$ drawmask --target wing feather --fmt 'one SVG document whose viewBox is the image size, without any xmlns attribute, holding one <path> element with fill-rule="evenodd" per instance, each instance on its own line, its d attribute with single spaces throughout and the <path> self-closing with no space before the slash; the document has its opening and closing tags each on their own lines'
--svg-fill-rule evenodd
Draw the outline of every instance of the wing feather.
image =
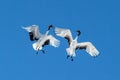
<svg viewBox="0 0 120 80">
<path fill-rule="evenodd" d="M 51 35 L 48 36 L 48 37 L 50 41 L 50 45 L 54 46 L 55 47 L 59 47 L 60 41 Z"/>
<path fill-rule="evenodd" d="M 50 45 L 54 47 L 58 47 L 60 43 L 60 41 L 55 38 L 51 35 L 46 36 L 42 37 L 42 39 L 40 39 L 32 45 L 34 50 L 40 50 L 45 46 L 50 44 Z"/>
<path fill-rule="evenodd" d="M 82 42 L 77 44 L 76 49 L 85 49 L 87 53 L 88 53 L 92 56 L 98 56 L 99 54 L 99 52 L 91 42 Z"/>
<path fill-rule="evenodd" d="M 73 39 L 71 33 L 72 32 L 68 29 L 65 29 L 56 27 L 55 29 L 55 33 L 56 35 L 64 38 L 68 40 L 69 46 L 70 44 L 71 43 Z"/>
<path fill-rule="evenodd" d="M 29 32 L 30 40 L 32 41 L 37 40 L 42 36 L 39 31 L 39 29 L 37 25 L 31 25 L 33 26 L 23 27 L 22 28 Z"/>
</svg>

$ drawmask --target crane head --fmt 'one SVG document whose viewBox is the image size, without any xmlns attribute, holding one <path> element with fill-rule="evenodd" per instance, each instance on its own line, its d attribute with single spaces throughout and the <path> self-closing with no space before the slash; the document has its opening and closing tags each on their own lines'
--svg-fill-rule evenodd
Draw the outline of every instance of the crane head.
<svg viewBox="0 0 120 80">
<path fill-rule="evenodd" d="M 75 31 L 78 32 L 78 37 L 81 33 L 81 31 L 80 30 Z"/>
<path fill-rule="evenodd" d="M 48 27 L 48 30 L 50 30 L 53 26 L 51 23 Z"/>
</svg>

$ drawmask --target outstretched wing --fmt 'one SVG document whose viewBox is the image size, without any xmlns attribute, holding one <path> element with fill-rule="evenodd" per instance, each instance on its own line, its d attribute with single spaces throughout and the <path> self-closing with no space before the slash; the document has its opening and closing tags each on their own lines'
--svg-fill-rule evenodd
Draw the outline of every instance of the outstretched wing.
<svg viewBox="0 0 120 80">
<path fill-rule="evenodd" d="M 46 35 L 48 36 L 45 36 L 40 39 L 32 45 L 34 50 L 40 50 L 45 46 L 50 44 L 50 45 L 54 47 L 58 47 L 60 43 L 60 41 L 55 38 L 51 35 Z"/>
<path fill-rule="evenodd" d="M 71 43 L 73 39 L 71 33 L 72 32 L 68 29 L 65 29 L 56 27 L 55 30 L 55 34 L 58 36 L 63 37 L 68 40 L 69 46 L 70 44 Z"/>
<path fill-rule="evenodd" d="M 41 35 L 39 31 L 39 29 L 37 25 L 31 25 L 33 26 L 23 27 L 21 27 L 29 32 L 30 39 L 31 41 L 38 40 L 39 39 Z"/>
<path fill-rule="evenodd" d="M 91 42 L 82 42 L 77 44 L 76 49 L 85 49 L 87 53 L 88 53 L 92 56 L 98 56 L 99 54 L 99 52 Z"/>
<path fill-rule="evenodd" d="M 48 36 L 48 37 L 50 44 L 51 45 L 55 47 L 59 47 L 60 41 L 51 35 Z"/>
</svg>

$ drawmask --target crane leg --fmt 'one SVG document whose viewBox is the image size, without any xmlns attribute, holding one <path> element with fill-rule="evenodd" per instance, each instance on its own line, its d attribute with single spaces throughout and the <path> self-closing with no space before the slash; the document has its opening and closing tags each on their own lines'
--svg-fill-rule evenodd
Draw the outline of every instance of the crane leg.
<svg viewBox="0 0 120 80">
<path fill-rule="evenodd" d="M 74 60 L 72 56 L 71 57 L 71 61 L 73 61 Z"/>
<path fill-rule="evenodd" d="M 67 59 L 71 56 L 67 55 Z"/>
<path fill-rule="evenodd" d="M 45 51 L 43 50 L 41 50 L 44 55 L 45 53 Z"/>
<path fill-rule="evenodd" d="M 37 50 L 36 55 L 38 55 L 38 51 Z"/>
</svg>

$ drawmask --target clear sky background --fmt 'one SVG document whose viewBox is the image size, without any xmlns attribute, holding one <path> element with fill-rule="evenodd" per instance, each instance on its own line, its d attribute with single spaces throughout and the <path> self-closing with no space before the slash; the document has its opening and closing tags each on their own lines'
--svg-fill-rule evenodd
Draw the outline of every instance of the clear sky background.
<svg viewBox="0 0 120 80">
<path fill-rule="evenodd" d="M 119 48 L 120 42 L 120 36 L 119 38 L 120 32 L 120 0 L 1 0 L 0 3 L 0 59 L 0 80 L 120 80 L 120 46 Z M 82 33 L 81 34 L 78 41 L 82 42 L 87 41 L 91 41 L 96 47 L 100 52 L 100 56 L 93 58 L 83 50 L 77 51 L 77 56 L 75 57 L 73 63 L 70 59 L 66 59 L 66 51 L 65 49 L 69 46 L 66 40 L 62 38 L 55 36 L 52 29 L 50 33 L 60 40 L 61 40 L 61 44 L 59 48 L 55 48 L 51 46 L 47 46 L 43 49 L 46 51 L 46 54 L 39 53 L 39 55 L 36 55 L 32 47 L 33 42 L 30 41 L 28 34 L 25 30 L 21 29 L 21 26 L 28 26 L 34 24 L 39 25 L 41 33 L 45 33 L 49 24 L 53 24 L 54 26 L 66 28 L 70 28 L 74 38 L 76 34 L 75 30 L 80 29 Z"/>
</svg>

